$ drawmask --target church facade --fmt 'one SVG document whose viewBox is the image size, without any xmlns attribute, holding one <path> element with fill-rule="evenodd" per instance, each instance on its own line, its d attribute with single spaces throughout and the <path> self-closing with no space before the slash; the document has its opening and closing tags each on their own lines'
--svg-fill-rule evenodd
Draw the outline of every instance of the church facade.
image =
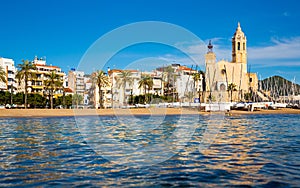
<svg viewBox="0 0 300 188">
<path fill-rule="evenodd" d="M 239 22 L 236 30 L 232 38 L 232 61 L 230 62 L 223 60 L 216 62 L 216 56 L 213 50 L 213 45 L 209 42 L 207 55 L 206 53 L 205 58 L 206 69 L 205 74 L 206 92 L 204 98 L 205 101 L 222 102 L 242 101 L 246 101 L 251 95 L 257 91 L 258 87 L 258 81 L 257 74 L 248 72 L 247 59 L 247 40 L 245 35 L 241 28 L 240 24 Z"/>
</svg>

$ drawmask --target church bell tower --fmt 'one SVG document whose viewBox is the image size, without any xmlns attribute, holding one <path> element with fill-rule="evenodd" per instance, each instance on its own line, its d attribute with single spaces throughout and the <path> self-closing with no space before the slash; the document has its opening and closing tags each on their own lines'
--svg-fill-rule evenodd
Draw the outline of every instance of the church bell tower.
<svg viewBox="0 0 300 188">
<path fill-rule="evenodd" d="M 215 87 L 215 75 L 217 66 L 216 63 L 216 55 L 213 51 L 213 46 L 210 40 L 208 46 L 208 51 L 206 55 L 205 56 L 206 71 L 205 72 L 206 90 L 207 91 L 213 91 Z"/>
<path fill-rule="evenodd" d="M 232 38 L 232 63 L 242 63 L 247 64 L 247 42 L 246 37 L 242 30 L 240 26 L 240 24 L 238 21 L 238 26 L 235 33 L 234 34 Z"/>
</svg>

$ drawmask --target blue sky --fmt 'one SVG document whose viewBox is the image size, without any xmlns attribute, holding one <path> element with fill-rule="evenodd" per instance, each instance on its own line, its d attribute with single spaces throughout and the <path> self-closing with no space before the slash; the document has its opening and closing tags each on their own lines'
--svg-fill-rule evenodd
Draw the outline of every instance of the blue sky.
<svg viewBox="0 0 300 188">
<path fill-rule="evenodd" d="M 105 34 L 119 27 L 129 24 L 142 21 L 159 21 L 174 24 L 184 28 L 193 33 L 206 43 L 212 39 L 214 46 L 214 50 L 217 55 L 217 59 L 224 59 L 231 60 L 231 38 L 237 26 L 237 22 L 240 21 L 242 29 L 246 34 L 248 42 L 248 61 L 251 72 L 256 72 L 263 78 L 273 75 L 281 75 L 291 80 L 295 77 L 298 84 L 300 79 L 300 10 L 300 1 L 281 0 L 265 1 L 254 0 L 246 2 L 236 1 L 224 1 L 174 0 L 170 1 L 154 0 L 130 0 L 124 1 L 84 0 L 0 0 L 1 9 L 0 14 L 0 57 L 13 58 L 16 64 L 20 63 L 22 59 L 33 59 L 35 55 L 47 58 L 47 64 L 60 66 L 66 72 L 73 67 L 77 67 L 84 54 L 95 41 Z M 109 63 L 112 68 L 121 68 L 140 59 L 149 57 L 164 60 L 161 62 L 157 61 L 155 65 L 162 65 L 175 62 L 191 66 L 185 59 L 183 54 L 168 46 L 153 44 L 142 44 L 125 48 L 113 57 Z M 191 44 L 190 49 L 197 52 L 198 44 Z M 99 68 L 86 66 L 86 72 L 92 71 Z M 139 69 L 150 69 L 143 65 Z M 151 63 L 144 63 L 145 66 Z"/>
</svg>

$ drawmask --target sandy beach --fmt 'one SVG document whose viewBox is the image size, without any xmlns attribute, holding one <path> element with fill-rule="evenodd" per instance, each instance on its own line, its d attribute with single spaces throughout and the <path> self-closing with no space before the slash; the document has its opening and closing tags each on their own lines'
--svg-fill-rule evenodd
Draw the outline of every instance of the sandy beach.
<svg viewBox="0 0 300 188">
<path fill-rule="evenodd" d="M 200 112 L 194 109 L 176 108 L 139 108 L 135 109 L 78 109 L 21 109 L 0 109 L 0 117 L 41 117 L 56 117 L 73 116 L 96 115 L 169 115 L 192 114 L 208 114 L 211 112 Z M 260 110 L 251 112 L 247 111 L 243 111 L 233 110 L 225 114 L 228 115 L 238 115 L 261 114 L 300 114 L 300 109 L 293 109 L 285 108 L 287 109 L 265 110 Z"/>
</svg>

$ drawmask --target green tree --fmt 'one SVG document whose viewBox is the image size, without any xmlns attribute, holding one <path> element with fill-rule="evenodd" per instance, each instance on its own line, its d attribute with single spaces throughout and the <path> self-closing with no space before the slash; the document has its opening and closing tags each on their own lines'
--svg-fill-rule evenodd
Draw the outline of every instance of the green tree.
<svg viewBox="0 0 300 188">
<path fill-rule="evenodd" d="M 95 107 L 96 106 L 95 101 L 95 90 L 96 86 L 95 85 L 97 84 L 93 83 L 92 83 L 91 87 L 87 90 L 89 103 L 87 104 L 92 105 Z"/>
<path fill-rule="evenodd" d="M 22 64 L 18 64 L 18 67 L 19 69 L 16 75 L 17 80 L 18 78 L 19 85 L 23 79 L 25 86 L 25 97 L 24 101 L 25 105 L 25 109 L 27 108 L 27 104 L 28 86 L 28 81 L 31 79 L 36 77 L 36 75 L 34 71 L 38 69 L 36 67 L 34 63 L 27 60 L 22 60 L 23 63 Z"/>
<path fill-rule="evenodd" d="M 153 87 L 153 79 L 148 75 L 143 75 L 140 81 L 139 82 L 139 88 L 143 88 L 144 90 L 145 98 L 145 102 L 148 103 L 149 101 L 148 97 L 147 96 L 149 96 L 150 91 Z M 146 91 L 148 91 L 148 95 L 147 95 Z"/>
<path fill-rule="evenodd" d="M 228 91 L 230 91 L 230 99 L 232 103 L 233 99 L 232 101 L 233 90 L 234 91 L 238 90 L 236 89 L 237 85 L 233 83 L 230 83 L 228 86 Z"/>
<path fill-rule="evenodd" d="M 91 75 L 91 77 L 93 85 L 97 85 L 99 89 L 99 93 L 98 91 L 99 97 L 99 102 L 100 108 L 104 108 L 103 101 L 103 92 L 102 88 L 107 86 L 109 83 L 109 79 L 107 75 L 105 75 L 104 71 L 100 70 L 99 70 L 95 72 Z"/>
<path fill-rule="evenodd" d="M 250 101 L 251 100 L 253 96 L 251 92 L 247 93 L 244 94 L 244 99 Z"/>
<path fill-rule="evenodd" d="M 134 96 L 133 99 L 133 103 L 138 104 L 143 104 L 145 101 L 145 95 L 137 95 L 139 96 Z"/>
<path fill-rule="evenodd" d="M 130 86 L 132 84 L 133 80 L 131 76 L 132 76 L 132 73 L 130 71 L 124 70 L 125 71 L 121 71 L 121 73 L 119 77 L 117 79 L 117 85 L 118 87 L 122 87 L 123 89 L 123 102 L 125 105 L 126 101 L 126 88 L 127 82 Z"/>
<path fill-rule="evenodd" d="M 150 101 L 152 96 L 151 94 L 150 96 L 150 90 L 152 90 L 154 82 L 153 84 L 153 78 L 150 77 L 148 80 L 147 88 Z M 148 102 L 150 102 L 149 100 Z"/>
<path fill-rule="evenodd" d="M 19 105 L 24 104 L 24 92 L 20 92 L 16 94 L 14 98 L 15 99 L 14 102 Z"/>
<path fill-rule="evenodd" d="M 78 94 L 74 94 L 72 97 L 73 104 L 77 105 L 76 106 L 77 109 L 79 105 L 83 100 L 83 96 Z"/>
<path fill-rule="evenodd" d="M 70 94 L 68 95 L 66 95 L 65 98 L 65 106 L 68 108 L 72 106 L 72 95 Z"/>
<path fill-rule="evenodd" d="M 6 91 L 0 91 L 0 104 L 6 104 L 4 105 L 9 104 L 10 104 L 10 99 L 11 95 L 10 92 Z"/>
<path fill-rule="evenodd" d="M 193 74 L 194 88 L 196 88 L 196 83 L 199 83 L 197 82 L 201 81 L 201 74 L 202 73 L 198 72 Z M 199 92 L 201 92 L 199 87 L 197 91 L 198 94 L 199 102 L 201 101 L 201 93 Z"/>
<path fill-rule="evenodd" d="M 52 110 L 53 108 L 53 96 L 55 91 L 62 89 L 63 82 L 61 76 L 57 74 L 56 73 L 55 71 L 51 71 L 48 75 L 47 73 L 47 79 L 44 84 L 46 88 L 45 89 L 49 91 L 50 99 L 50 104 Z"/>
<path fill-rule="evenodd" d="M 63 96 L 61 96 L 57 97 L 55 100 L 54 98 L 53 104 L 54 102 L 54 106 L 56 106 L 63 105 L 64 107 L 63 103 L 64 105 L 63 100 L 64 97 Z"/>
<path fill-rule="evenodd" d="M 71 94 L 64 96 L 60 96 L 54 100 L 55 107 L 56 106 L 63 105 L 64 108 L 68 108 L 72 106 L 72 95 Z"/>
<path fill-rule="evenodd" d="M 6 82 L 6 73 L 0 65 L 0 81 L 7 83 Z"/>
<path fill-rule="evenodd" d="M 40 108 L 45 106 L 46 104 L 46 98 L 41 95 L 42 94 L 34 93 L 30 93 L 32 94 L 28 94 L 28 105 L 29 103 L 31 107 L 32 106 L 35 108 Z"/>
<path fill-rule="evenodd" d="M 167 88 L 167 91 L 164 93 L 168 96 L 170 96 L 171 92 L 170 91 L 170 87 L 173 87 L 173 84 L 170 82 L 174 82 L 174 69 L 173 67 L 169 65 L 169 67 L 168 65 L 165 69 L 164 67 L 163 74 L 163 79 L 166 84 Z"/>
</svg>

